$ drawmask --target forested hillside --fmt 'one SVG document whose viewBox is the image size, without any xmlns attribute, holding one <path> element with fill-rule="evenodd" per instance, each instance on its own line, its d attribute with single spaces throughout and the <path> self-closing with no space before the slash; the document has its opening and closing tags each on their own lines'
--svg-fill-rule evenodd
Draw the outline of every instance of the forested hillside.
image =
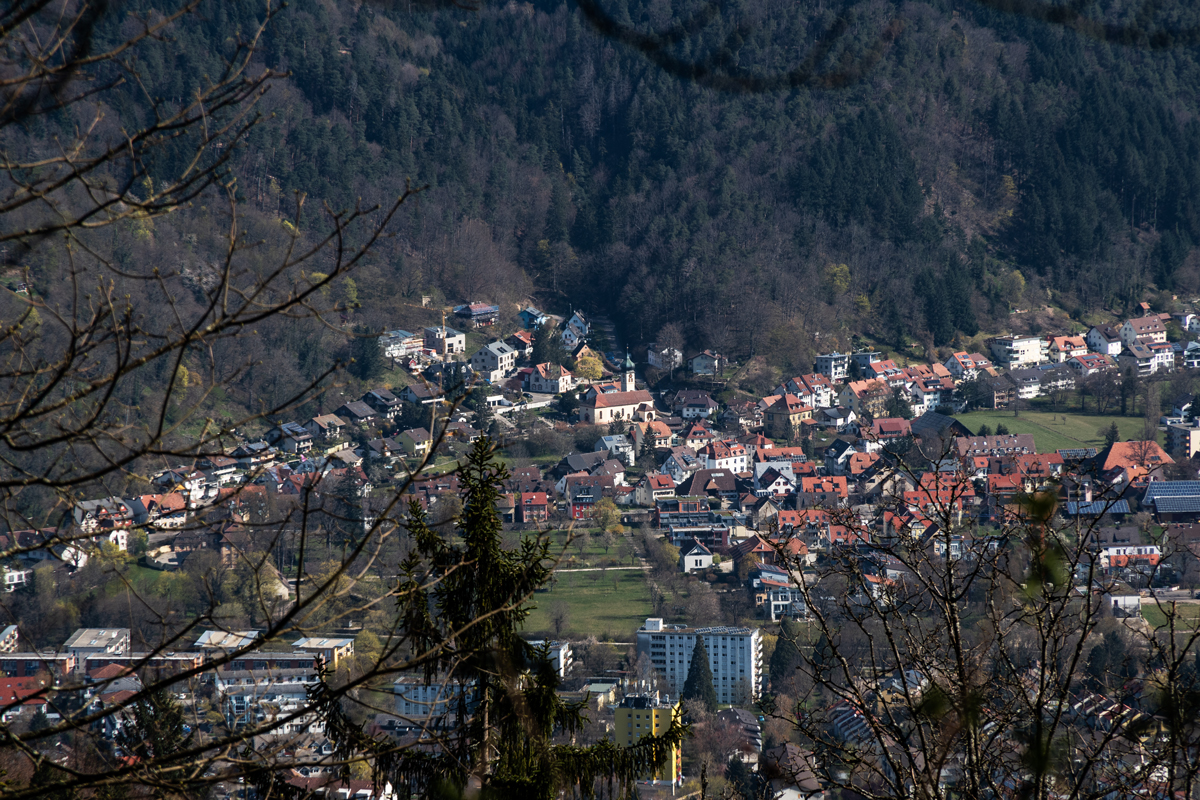
<svg viewBox="0 0 1200 800">
<path fill-rule="evenodd" d="M 822 63 L 830 68 L 862 56 L 889 25 L 895 33 L 862 77 L 838 88 L 722 92 L 670 75 L 634 49 L 597 34 L 571 5 L 545 2 L 431 10 L 420 6 L 296 0 L 269 25 L 257 57 L 262 66 L 291 72 L 269 92 L 261 108 L 272 113 L 235 158 L 238 194 L 252 227 L 292 224 L 296 191 L 306 194 L 309 218 L 322 202 L 336 208 L 381 202 L 402 190 L 406 180 L 429 187 L 343 292 L 349 322 L 380 328 L 410 323 L 414 298 L 433 291 L 450 301 L 481 299 L 512 304 L 532 295 L 553 311 L 577 307 L 610 313 L 631 342 L 650 340 L 664 323 L 677 322 L 692 347 L 712 346 L 736 357 L 762 355 L 785 370 L 806 368 L 815 349 L 863 332 L 886 344 L 948 345 L 958 335 L 1007 328 L 1009 309 L 1051 302 L 1077 317 L 1142 300 L 1148 290 L 1200 291 L 1192 244 L 1200 241 L 1200 123 L 1196 119 L 1200 61 L 1195 47 L 1152 51 L 1105 43 L 1053 25 L 950 0 L 851 6 L 740 0 L 671 52 L 694 61 L 727 46 L 724 57 L 765 76 L 791 69 L 849 8 L 855 21 Z M 140 48 L 143 86 L 127 82 L 106 124 L 140 119 L 143 95 L 182 99 L 219 66 L 236 33 L 253 29 L 258 5 L 210 2 L 201 18 L 184 18 L 169 40 Z M 262 390 L 306 378 L 334 356 L 326 328 L 265 325 L 258 348 L 272 355 L 272 375 L 246 376 Z M 161 223 L 121 256 L 132 266 L 159 257 L 170 241 L 185 241 L 201 265 L 220 241 L 199 206 Z M 681 2 L 627 0 L 609 8 L 616 21 L 660 31 L 692 11 Z M 1200 13 L 1188 3 L 1170 3 L 1163 23 L 1186 29 Z"/>
</svg>

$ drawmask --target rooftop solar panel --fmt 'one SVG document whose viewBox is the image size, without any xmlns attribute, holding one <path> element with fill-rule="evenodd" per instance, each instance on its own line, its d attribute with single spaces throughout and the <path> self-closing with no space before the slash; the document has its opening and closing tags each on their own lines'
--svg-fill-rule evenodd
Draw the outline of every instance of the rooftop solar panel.
<svg viewBox="0 0 1200 800">
<path fill-rule="evenodd" d="M 1093 457 L 1097 454 L 1096 448 L 1072 448 L 1068 449 L 1061 449 L 1056 452 L 1065 460 L 1081 460 Z"/>
<path fill-rule="evenodd" d="M 1069 516 L 1098 516 L 1104 513 L 1115 514 L 1130 514 L 1130 507 L 1128 501 L 1123 499 L 1110 503 L 1106 501 L 1078 502 L 1070 501 L 1066 503 Z"/>
<path fill-rule="evenodd" d="M 1200 481 L 1152 481 L 1147 488 L 1145 496 L 1146 500 L 1161 497 L 1173 497 L 1200 496 Z"/>
<path fill-rule="evenodd" d="M 1200 496 L 1186 496 L 1184 497 L 1160 497 L 1155 499 L 1154 503 L 1157 513 L 1164 514 L 1192 513 L 1200 514 Z"/>
</svg>

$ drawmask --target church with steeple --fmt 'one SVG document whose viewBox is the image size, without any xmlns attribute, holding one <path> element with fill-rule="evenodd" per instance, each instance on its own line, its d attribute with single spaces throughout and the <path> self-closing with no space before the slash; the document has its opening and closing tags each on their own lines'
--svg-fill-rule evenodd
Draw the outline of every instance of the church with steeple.
<svg viewBox="0 0 1200 800">
<path fill-rule="evenodd" d="M 647 390 L 636 388 L 636 365 L 627 354 L 621 368 L 619 381 L 591 385 L 581 398 L 579 411 L 581 421 L 593 424 L 607 424 L 617 420 L 625 420 L 630 422 L 651 420 L 657 418 L 653 398 Z"/>
</svg>

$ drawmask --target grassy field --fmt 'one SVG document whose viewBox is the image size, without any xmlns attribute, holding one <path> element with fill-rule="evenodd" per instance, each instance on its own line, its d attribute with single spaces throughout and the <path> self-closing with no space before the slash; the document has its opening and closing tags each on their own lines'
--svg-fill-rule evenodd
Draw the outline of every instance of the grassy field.
<svg viewBox="0 0 1200 800">
<path fill-rule="evenodd" d="M 1176 621 L 1176 629 L 1181 631 L 1190 630 L 1200 621 L 1200 604 L 1192 603 L 1179 603 L 1175 605 Z M 1152 600 L 1148 598 L 1143 600 L 1141 608 L 1143 616 L 1149 625 L 1156 629 L 1167 625 L 1167 616 L 1166 611 L 1171 607 L 1165 600 L 1161 609 Z"/>
<path fill-rule="evenodd" d="M 632 641 L 636 631 L 653 612 L 644 572 L 639 570 L 623 570 L 608 573 L 594 572 L 558 574 L 552 590 L 534 595 L 533 602 L 536 606 L 526 622 L 525 630 L 529 632 L 545 632 L 550 630 L 549 610 L 556 601 L 564 600 L 569 604 L 570 614 L 564 633 L 577 637 L 597 636 L 602 638 L 606 634 L 616 641 Z"/>
<path fill-rule="evenodd" d="M 987 410 L 958 415 L 958 419 L 974 432 L 982 425 L 988 425 L 994 434 L 997 424 L 1003 424 L 1014 434 L 1033 434 L 1039 452 L 1049 452 L 1060 449 L 1087 447 L 1104 448 L 1104 432 L 1115 421 L 1120 431 L 1122 440 L 1139 438 L 1144 420 L 1140 417 L 1103 416 L 1033 411 L 1021 411 L 1018 417 L 1010 410 Z"/>
</svg>

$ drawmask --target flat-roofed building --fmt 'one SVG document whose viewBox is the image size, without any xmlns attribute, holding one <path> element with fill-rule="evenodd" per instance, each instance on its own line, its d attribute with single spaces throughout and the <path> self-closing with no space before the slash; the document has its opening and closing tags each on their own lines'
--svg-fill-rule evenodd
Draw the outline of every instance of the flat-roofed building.
<svg viewBox="0 0 1200 800">
<path fill-rule="evenodd" d="M 681 693 L 688 674 L 697 636 L 702 636 L 708 653 L 718 702 L 722 704 L 746 704 L 758 700 L 762 687 L 762 649 L 761 632 L 757 629 L 724 626 L 695 628 L 679 625 L 664 624 L 662 618 L 648 618 L 636 636 L 638 655 L 646 654 L 671 687 L 673 694 Z"/>
</svg>

